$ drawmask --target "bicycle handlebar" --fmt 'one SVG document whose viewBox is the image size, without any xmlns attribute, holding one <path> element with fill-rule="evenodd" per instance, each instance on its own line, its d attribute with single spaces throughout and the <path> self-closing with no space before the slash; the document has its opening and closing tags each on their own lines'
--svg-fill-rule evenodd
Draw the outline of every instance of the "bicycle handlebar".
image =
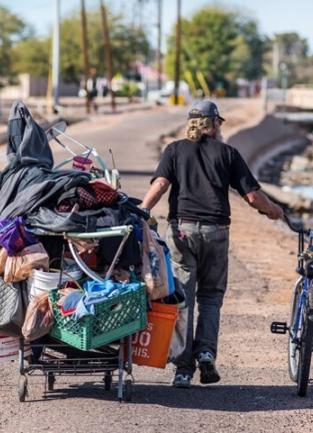
<svg viewBox="0 0 313 433">
<path fill-rule="evenodd" d="M 283 219 L 291 231 L 292 231 L 299 234 L 303 234 L 309 236 L 311 231 L 310 229 L 305 229 L 296 227 L 290 220 L 288 216 L 284 213 Z M 262 215 L 267 215 L 265 212 L 260 211 L 258 212 Z"/>
<path fill-rule="evenodd" d="M 310 229 L 305 229 L 296 227 L 290 220 L 288 216 L 285 213 L 284 216 L 284 220 L 287 225 L 291 231 L 292 231 L 299 234 L 310 235 Z"/>
</svg>

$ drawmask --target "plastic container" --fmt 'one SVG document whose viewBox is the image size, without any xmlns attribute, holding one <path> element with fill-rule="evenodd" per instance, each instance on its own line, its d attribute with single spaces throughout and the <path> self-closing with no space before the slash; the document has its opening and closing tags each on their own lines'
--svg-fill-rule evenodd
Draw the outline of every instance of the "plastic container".
<svg viewBox="0 0 313 433">
<path fill-rule="evenodd" d="M 90 350 L 112 342 L 134 333 L 146 327 L 147 323 L 146 302 L 146 289 L 144 284 L 138 290 L 125 293 L 95 305 L 95 315 L 85 316 L 78 320 L 75 320 L 69 316 L 65 317 L 62 316 L 56 304 L 58 297 L 57 290 L 51 290 L 50 297 L 53 306 L 54 320 L 54 324 L 50 334 L 53 337 L 79 349 L 84 350 Z"/>
<path fill-rule="evenodd" d="M 167 363 L 172 337 L 178 315 L 178 310 L 177 306 L 158 303 L 154 302 L 152 305 L 152 311 L 148 312 L 148 323 L 146 329 L 134 335 L 132 342 L 133 358 L 133 362 L 138 365 L 148 366 L 158 368 L 165 368 Z"/>
<path fill-rule="evenodd" d="M 36 296 L 56 288 L 58 287 L 60 276 L 60 271 L 52 271 L 48 272 L 39 270 L 33 270 L 32 276 L 29 280 L 29 296 L 31 300 Z M 76 281 L 81 279 L 83 274 L 80 269 L 69 271 L 65 269 L 65 273 L 63 273 L 62 278 L 62 283 L 72 280 Z M 69 264 L 73 262 L 68 262 Z"/>
<path fill-rule="evenodd" d="M 74 156 L 73 161 L 72 167 L 76 170 L 85 171 L 89 172 L 92 166 L 93 162 L 92 160 L 83 156 L 77 155 L 78 156 Z"/>
</svg>

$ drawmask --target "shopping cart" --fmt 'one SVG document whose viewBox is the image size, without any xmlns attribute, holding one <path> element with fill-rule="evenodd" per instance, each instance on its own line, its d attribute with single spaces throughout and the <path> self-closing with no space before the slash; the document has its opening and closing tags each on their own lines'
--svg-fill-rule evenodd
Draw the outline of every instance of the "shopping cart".
<svg viewBox="0 0 313 433">
<path fill-rule="evenodd" d="M 18 389 L 19 401 L 24 402 L 28 392 L 28 381 L 27 376 L 40 372 L 44 374 L 45 380 L 44 396 L 47 397 L 47 392 L 53 390 L 56 375 L 96 375 L 103 374 L 104 388 L 110 391 L 113 374 L 117 370 L 118 382 L 117 391 L 118 401 L 129 401 L 131 398 L 133 378 L 132 373 L 132 357 L 131 336 L 139 330 L 146 327 L 146 294 L 145 287 L 142 283 L 140 290 L 119 295 L 96 306 L 96 315 L 87 317 L 80 321 L 71 321 L 61 317 L 56 308 L 54 309 L 55 323 L 49 336 L 31 345 L 34 355 L 39 352 L 39 356 L 30 356 L 25 363 L 25 341 L 20 338 L 19 365 L 20 377 Z M 121 226 L 103 229 L 93 233 L 64 233 L 63 237 L 68 243 L 73 258 L 86 275 L 97 281 L 102 282 L 110 278 L 128 237 L 132 230 L 132 226 Z M 97 239 L 119 235 L 123 237 L 111 264 L 104 277 L 94 272 L 80 257 L 74 245 L 74 239 Z M 57 290 L 52 290 L 50 295 L 52 306 L 56 305 Z M 36 234 L 44 236 L 57 236 L 49 231 L 37 230 Z M 62 281 L 62 272 L 65 248 L 62 249 L 60 281 Z M 95 316 L 97 320 L 97 324 L 92 323 Z"/>
<path fill-rule="evenodd" d="M 103 379 L 105 391 L 111 389 L 112 379 L 116 372 L 118 378 L 117 387 L 117 395 L 119 401 L 131 399 L 133 379 L 132 372 L 132 335 L 141 329 L 146 328 L 146 295 L 145 286 L 141 285 L 140 290 L 129 293 L 123 294 L 96 307 L 101 310 L 101 327 L 97 326 L 96 336 L 91 323 L 93 319 L 87 317 L 75 323 L 74 330 L 67 326 L 68 322 L 59 317 L 57 310 L 54 310 L 55 318 L 54 325 L 49 336 L 39 340 L 32 344 L 33 355 L 25 360 L 25 341 L 20 338 L 19 363 L 20 376 L 18 389 L 19 401 L 24 402 L 28 393 L 28 376 L 43 374 L 45 378 L 44 397 L 47 397 L 49 391 L 53 391 L 56 377 L 63 375 L 100 375 Z M 61 242 L 66 241 L 72 257 L 84 273 L 90 278 L 99 282 L 103 282 L 110 278 L 133 228 L 130 224 L 102 229 L 92 233 L 80 233 L 74 232 L 56 233 L 40 229 L 33 229 L 34 233 L 39 236 L 58 236 Z M 67 126 L 65 122 L 58 122 L 46 131 L 49 140 L 53 139 L 65 149 L 72 156 L 55 167 L 56 170 L 70 162 L 77 156 L 87 158 L 94 157 L 94 164 L 93 173 L 95 177 L 103 177 L 117 190 L 120 186 L 120 178 L 111 152 L 114 169 L 110 171 L 105 162 L 98 153 L 95 148 L 87 146 L 74 139 L 64 132 Z M 75 240 L 90 239 L 95 240 L 119 235 L 122 239 L 111 263 L 105 275 L 101 276 L 83 261 L 75 245 Z M 82 153 L 77 153 L 65 143 L 66 140 L 82 149 Z M 62 279 L 65 247 L 62 248 L 60 284 Z M 57 291 L 53 289 L 50 296 L 53 306 L 56 299 Z M 115 320 L 123 315 L 123 320 Z M 126 199 L 121 194 L 121 200 Z"/>
</svg>

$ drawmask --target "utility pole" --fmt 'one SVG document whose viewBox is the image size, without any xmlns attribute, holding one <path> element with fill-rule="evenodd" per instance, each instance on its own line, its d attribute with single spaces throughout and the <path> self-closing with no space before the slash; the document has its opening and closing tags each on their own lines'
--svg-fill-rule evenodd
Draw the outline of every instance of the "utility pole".
<svg viewBox="0 0 313 433">
<path fill-rule="evenodd" d="M 87 21 L 85 5 L 85 1 L 81 0 L 81 14 L 82 36 L 83 55 L 84 61 L 84 88 L 86 92 L 86 112 L 90 114 L 90 100 L 89 93 L 87 89 L 87 82 L 89 75 L 90 66 L 89 65 L 88 47 L 87 28 Z"/>
<path fill-rule="evenodd" d="M 289 73 L 287 64 L 285 62 L 281 62 L 279 65 L 279 68 L 281 72 L 281 86 L 283 90 L 283 113 L 285 113 L 287 109 L 287 99 L 288 79 L 288 73 Z"/>
<path fill-rule="evenodd" d="M 53 35 L 52 58 L 52 84 L 53 106 L 54 111 L 58 105 L 59 99 L 59 87 L 60 65 L 60 0 L 54 0 L 54 12 Z"/>
<path fill-rule="evenodd" d="M 161 90 L 162 86 L 162 0 L 157 0 L 158 4 L 158 25 L 157 23 L 158 31 L 158 43 L 157 53 L 158 73 L 158 89 Z"/>
<path fill-rule="evenodd" d="M 104 46 L 104 59 L 107 71 L 109 90 L 111 101 L 111 105 L 112 111 L 115 111 L 116 107 L 115 97 L 113 89 L 112 90 L 113 71 L 112 54 L 110 38 L 108 24 L 106 7 L 103 1 L 104 0 L 100 0 L 100 5 L 102 22 L 102 26 Z"/>
<path fill-rule="evenodd" d="M 174 98 L 174 105 L 178 105 L 179 99 L 179 95 L 180 73 L 180 63 L 181 41 L 181 0 L 177 0 L 177 14 L 176 35 L 176 49 L 175 70 L 175 77 Z"/>
<path fill-rule="evenodd" d="M 280 56 L 280 47 L 278 39 L 273 42 L 272 57 L 272 64 L 273 74 L 276 80 L 278 80 L 279 76 L 279 72 Z"/>
</svg>

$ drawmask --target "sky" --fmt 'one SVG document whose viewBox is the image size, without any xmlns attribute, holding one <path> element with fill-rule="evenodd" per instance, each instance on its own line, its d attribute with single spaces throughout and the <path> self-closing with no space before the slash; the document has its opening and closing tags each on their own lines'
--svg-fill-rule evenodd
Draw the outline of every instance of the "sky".
<svg viewBox="0 0 313 433">
<path fill-rule="evenodd" d="M 219 4 L 245 12 L 257 19 L 262 33 L 271 36 L 276 33 L 295 31 L 308 40 L 311 53 L 313 53 L 313 27 L 312 23 L 313 13 L 313 0 L 228 0 L 223 1 L 201 0 L 182 0 L 182 15 L 188 18 L 198 9 L 208 4 Z M 51 30 L 54 0 L 0 0 L 0 5 L 6 6 L 12 11 L 20 15 L 23 19 L 32 24 L 39 35 L 45 35 Z M 131 20 L 135 21 L 142 20 L 151 31 L 151 38 L 155 40 L 157 4 L 157 0 L 143 0 L 144 6 L 138 7 L 139 0 L 107 0 L 107 4 L 116 12 L 124 11 Z M 163 12 L 164 46 L 166 36 L 174 25 L 176 18 L 176 0 L 163 0 Z M 68 14 L 80 6 L 80 0 L 60 0 L 62 17 Z M 94 8 L 99 6 L 99 0 L 85 0 L 86 7 Z"/>
</svg>

